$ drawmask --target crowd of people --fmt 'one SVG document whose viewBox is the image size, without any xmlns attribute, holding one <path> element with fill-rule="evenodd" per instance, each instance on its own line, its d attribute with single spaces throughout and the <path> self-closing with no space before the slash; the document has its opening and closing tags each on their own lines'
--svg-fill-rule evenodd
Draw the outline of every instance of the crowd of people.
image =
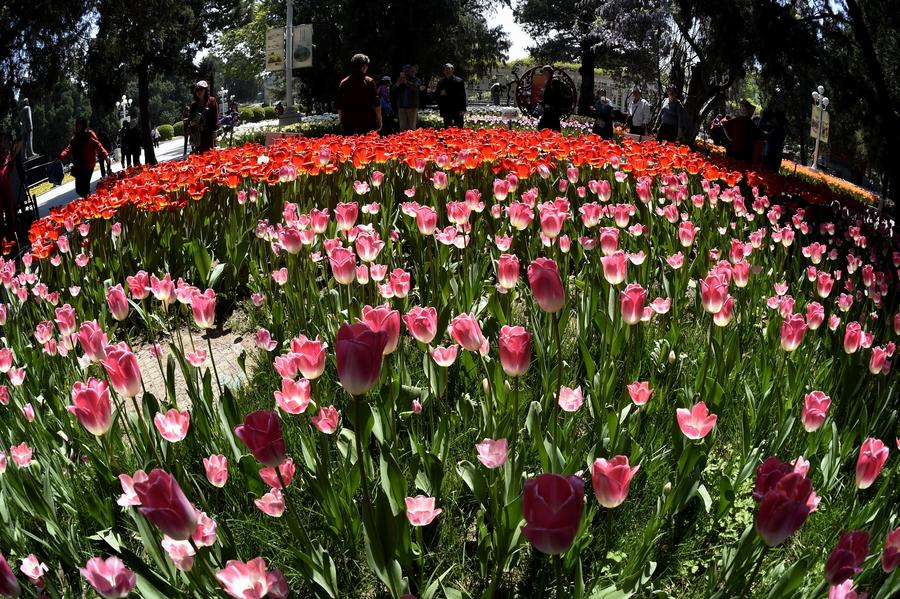
<svg viewBox="0 0 900 599">
<path fill-rule="evenodd" d="M 786 118 L 783 111 L 770 108 L 762 111 L 762 115 L 756 115 L 756 107 L 746 99 L 741 99 L 738 112 L 730 116 L 718 115 L 712 121 L 709 132 L 713 142 L 726 148 L 726 156 L 739 160 L 760 165 L 765 169 L 776 172 L 780 169 L 786 134 Z"/>
</svg>

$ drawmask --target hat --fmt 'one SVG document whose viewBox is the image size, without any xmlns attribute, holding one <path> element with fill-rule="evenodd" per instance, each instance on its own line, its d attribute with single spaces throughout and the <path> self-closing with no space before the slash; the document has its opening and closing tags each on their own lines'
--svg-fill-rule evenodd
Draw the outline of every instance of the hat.
<svg viewBox="0 0 900 599">
<path fill-rule="evenodd" d="M 200 80 L 195 84 L 195 88 L 201 88 L 208 89 L 209 87 L 208 83 L 204 80 Z"/>
<path fill-rule="evenodd" d="M 390 83 L 391 81 L 391 80 L 390 76 L 386 75 L 382 77 L 380 81 L 383 82 Z"/>
</svg>

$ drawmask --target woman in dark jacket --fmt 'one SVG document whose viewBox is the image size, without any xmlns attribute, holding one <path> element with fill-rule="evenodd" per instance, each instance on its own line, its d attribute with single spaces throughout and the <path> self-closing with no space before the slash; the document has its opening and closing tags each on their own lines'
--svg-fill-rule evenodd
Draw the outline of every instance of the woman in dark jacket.
<svg viewBox="0 0 900 599">
<path fill-rule="evenodd" d="M 192 151 L 196 153 L 202 153 L 215 147 L 215 136 L 218 125 L 218 119 L 219 113 L 217 101 L 209 92 L 209 85 L 205 80 L 197 81 L 194 91 L 194 98 L 190 108 L 189 123 L 190 127 Z"/>
<path fill-rule="evenodd" d="M 83 198 L 87 197 L 90 193 L 90 183 L 98 155 L 104 160 L 108 158 L 108 153 L 92 130 L 88 128 L 86 117 L 78 117 L 75 122 L 75 134 L 67 146 L 58 156 L 59 160 L 63 161 L 67 158 L 71 158 L 73 175 L 76 183 L 75 188 L 78 195 Z"/>
</svg>

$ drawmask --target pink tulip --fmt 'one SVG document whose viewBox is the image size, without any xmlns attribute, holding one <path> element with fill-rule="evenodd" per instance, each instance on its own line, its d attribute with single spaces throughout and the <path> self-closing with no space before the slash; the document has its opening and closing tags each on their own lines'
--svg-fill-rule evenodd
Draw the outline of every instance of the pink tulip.
<svg viewBox="0 0 900 599">
<path fill-rule="evenodd" d="M 820 271 L 817 275 L 817 293 L 820 298 L 827 298 L 830 294 L 834 283 L 834 279 L 828 272 Z"/>
<path fill-rule="evenodd" d="M 310 392 L 310 384 L 308 380 L 302 378 L 296 382 L 290 378 L 283 378 L 281 390 L 273 392 L 276 400 L 276 405 L 283 411 L 289 414 L 295 415 L 304 413 L 309 404 L 311 399 Z"/>
<path fill-rule="evenodd" d="M 203 458 L 203 463 L 208 481 L 215 487 L 222 488 L 226 484 L 228 477 L 228 462 L 225 456 L 220 454 L 216 455 L 212 455 L 208 458 Z"/>
<path fill-rule="evenodd" d="M 254 503 L 259 510 L 271 517 L 278 518 L 282 516 L 285 510 L 286 506 L 283 494 L 281 490 L 274 488 L 258 499 L 254 500 Z"/>
<path fill-rule="evenodd" d="M 383 355 L 387 355 L 396 350 L 399 341 L 401 317 L 398 311 L 392 309 L 386 304 L 378 307 L 365 306 L 362 311 L 362 317 L 361 322 L 367 325 L 369 329 L 374 332 L 383 332 L 387 340 L 383 351 Z"/>
<path fill-rule="evenodd" d="M 338 428 L 340 417 L 340 413 L 332 406 L 321 406 L 316 415 L 311 418 L 312 424 L 321 432 L 325 434 L 333 434 Z"/>
<path fill-rule="evenodd" d="M 713 322 L 716 326 L 723 327 L 728 325 L 732 319 L 734 306 L 734 298 L 730 295 L 728 295 L 720 311 L 713 315 Z"/>
<path fill-rule="evenodd" d="M 111 314 L 116 321 L 123 321 L 128 316 L 129 310 L 129 305 L 124 291 L 121 284 L 118 284 L 109 288 L 107 292 L 107 303 Z"/>
<path fill-rule="evenodd" d="M 814 432 L 820 428 L 826 419 L 828 409 L 832 399 L 821 391 L 815 390 L 805 395 L 804 400 L 804 407 L 802 411 L 801 418 L 804 428 L 808 432 Z"/>
<path fill-rule="evenodd" d="M 828 556 L 825 565 L 825 580 L 831 585 L 837 585 L 842 583 L 862 571 L 862 565 L 868 553 L 870 536 L 867 531 L 851 531 L 842 534 L 837 545 Z"/>
<path fill-rule="evenodd" d="M 828 598 L 826 599 L 867 599 L 867 593 L 860 593 L 855 589 L 853 580 L 845 580 L 842 584 L 829 587 Z"/>
<path fill-rule="evenodd" d="M 26 375 L 26 371 L 24 367 L 18 368 L 12 368 L 8 371 L 8 375 L 11 383 L 14 387 L 18 387 L 22 385 L 25 379 Z"/>
<path fill-rule="evenodd" d="M 847 324 L 845 331 L 844 342 L 844 349 L 846 353 L 851 354 L 856 352 L 862 344 L 862 329 L 859 323 L 854 321 Z"/>
<path fill-rule="evenodd" d="M 500 329 L 499 342 L 500 363 L 507 376 L 514 377 L 522 376 L 529 370 L 531 359 L 531 336 L 522 326 L 511 326 L 505 325 Z"/>
<path fill-rule="evenodd" d="M 421 343 L 429 344 L 433 341 L 437 333 L 437 310 L 433 307 L 412 307 L 403 318 L 405 324 L 411 336 Z"/>
<path fill-rule="evenodd" d="M 161 545 L 177 569 L 184 571 L 190 571 L 193 567 L 196 552 L 188 540 L 175 540 L 168 536 L 164 535 Z"/>
<path fill-rule="evenodd" d="M 680 222 L 678 229 L 678 235 L 679 241 L 682 247 L 691 247 L 693 244 L 696 232 L 694 225 L 690 221 Z"/>
<path fill-rule="evenodd" d="M 181 412 L 172 407 L 166 414 L 158 413 L 154 416 L 154 424 L 162 437 L 166 440 L 173 443 L 182 441 L 186 437 L 190 422 L 190 413 L 187 411 Z"/>
<path fill-rule="evenodd" d="M 259 473 L 262 480 L 272 489 L 283 489 L 290 485 L 296 473 L 296 466 L 291 458 L 286 458 L 284 462 L 277 466 L 278 472 L 276 472 L 276 467 L 268 466 L 261 469 Z M 279 479 L 279 471 L 281 476 L 281 481 L 283 481 L 283 487 Z"/>
<path fill-rule="evenodd" d="M 574 389 L 564 386 L 559 389 L 558 404 L 563 411 L 570 412 L 574 412 L 578 410 L 583 403 L 583 398 L 582 391 L 580 386 Z"/>
<path fill-rule="evenodd" d="M 856 486 L 860 489 L 867 489 L 872 485 L 880 473 L 887 459 L 889 451 L 888 447 L 881 441 L 875 438 L 867 438 L 863 443 L 860 450 L 856 468 Z"/>
<path fill-rule="evenodd" d="M 824 323 L 825 315 L 824 307 L 817 302 L 810 302 L 807 306 L 807 325 L 810 330 L 816 330 Z"/>
<path fill-rule="evenodd" d="M 265 328 L 260 328 L 255 335 L 255 341 L 256 347 L 265 351 L 272 351 L 278 346 L 277 342 L 271 337 L 271 333 Z"/>
<path fill-rule="evenodd" d="M 619 250 L 609 255 L 600 258 L 603 269 L 604 277 L 609 284 L 613 285 L 617 285 L 623 282 L 626 278 L 628 261 L 624 252 Z"/>
<path fill-rule="evenodd" d="M 44 574 L 48 572 L 48 568 L 45 563 L 41 562 L 34 554 L 30 554 L 23 559 L 19 570 L 31 581 L 31 583 L 39 588 L 43 588 L 44 584 L 43 578 Z"/>
<path fill-rule="evenodd" d="M 599 503 L 606 508 L 614 508 L 624 502 L 628 494 L 631 480 L 641 466 L 629 467 L 629 461 L 627 456 L 617 455 L 608 461 L 603 458 L 595 459 L 592 468 L 592 481 L 595 494 Z"/>
<path fill-rule="evenodd" d="M 335 216 L 338 230 L 346 232 L 351 230 L 355 224 L 358 217 L 359 207 L 356 202 L 348 203 L 341 202 L 335 208 Z"/>
<path fill-rule="evenodd" d="M 709 413 L 707 406 L 701 401 L 693 406 L 690 410 L 679 408 L 676 411 L 676 417 L 678 425 L 684 435 L 688 438 L 694 440 L 705 438 L 715 425 L 717 420 L 717 415 Z"/>
<path fill-rule="evenodd" d="M 504 289 L 510 290 L 516 287 L 519 276 L 519 261 L 516 256 L 508 254 L 503 254 L 499 257 L 498 264 L 498 284 Z"/>
<path fill-rule="evenodd" d="M 338 331 L 335 345 L 338 376 L 345 390 L 352 395 L 362 395 L 369 391 L 377 383 L 381 370 L 383 353 L 388 341 L 388 334 L 383 331 L 373 331 L 364 321 L 353 325 L 343 324 Z"/>
<path fill-rule="evenodd" d="M 153 295 L 158 301 L 162 302 L 164 307 L 166 307 L 175 301 L 175 286 L 170 274 L 166 273 L 163 279 L 159 279 L 154 275 L 150 275 L 150 288 Z"/>
<path fill-rule="evenodd" d="M 711 314 L 715 314 L 721 310 L 728 296 L 728 280 L 721 273 L 715 272 L 711 272 L 701 283 L 701 302 L 705 310 Z"/>
<path fill-rule="evenodd" d="M 203 294 L 198 293 L 193 295 L 191 299 L 191 309 L 195 322 L 199 328 L 206 330 L 214 328 L 215 324 L 216 294 L 212 289 L 207 289 Z"/>
<path fill-rule="evenodd" d="M 410 273 L 398 268 L 392 271 L 389 278 L 391 290 L 394 297 L 401 298 L 407 297 L 411 289 Z"/>
<path fill-rule="evenodd" d="M 132 477 L 124 473 L 118 476 L 123 492 L 117 499 L 117 504 L 122 507 L 137 506 L 141 506 L 141 501 L 133 487 L 137 483 L 148 481 L 148 475 L 142 470 L 137 470 Z"/>
<path fill-rule="evenodd" d="M 514 202 L 508 206 L 507 213 L 510 224 L 513 228 L 520 231 L 526 229 L 531 223 L 534 217 L 534 213 L 532 208 L 525 204 L 520 202 Z"/>
<path fill-rule="evenodd" d="M 10 447 L 10 454 L 16 464 L 20 467 L 26 467 L 30 465 L 33 456 L 33 452 L 29 445 L 25 442 L 23 442 L 18 445 Z"/>
<path fill-rule="evenodd" d="M 12 349 L 4 347 L 5 348 L 0 348 L 0 372 L 7 373 L 12 368 L 14 360 L 14 355 Z"/>
<path fill-rule="evenodd" d="M 788 316 L 783 320 L 781 330 L 781 345 L 784 350 L 790 352 L 796 350 L 802 342 L 807 328 L 804 317 L 800 314 L 795 313 Z"/>
<path fill-rule="evenodd" d="M 645 381 L 641 382 L 635 382 L 626 386 L 631 399 L 635 405 L 641 406 L 646 404 L 653 392 L 650 388 L 648 382 Z"/>
<path fill-rule="evenodd" d="M 876 347 L 872 349 L 869 364 L 869 369 L 872 374 L 881 374 L 889 372 L 890 368 L 889 354 L 885 347 Z"/>
<path fill-rule="evenodd" d="M 93 557 L 89 559 L 84 568 L 80 568 L 81 573 L 96 592 L 105 598 L 121 598 L 126 597 L 130 594 L 136 583 L 136 576 L 117 556 L 112 556 L 104 560 L 99 557 Z"/>
<path fill-rule="evenodd" d="M 107 346 L 106 358 L 102 360 L 102 364 L 115 391 L 123 397 L 134 397 L 141 392 L 141 375 L 136 356 L 130 350 L 124 342 L 119 344 Z"/>
<path fill-rule="evenodd" d="M 643 314 L 647 294 L 645 289 L 636 283 L 630 283 L 621 294 L 621 305 L 622 319 L 626 324 L 633 325 L 641 321 Z"/>
<path fill-rule="evenodd" d="M 444 368 L 448 368 L 456 361 L 459 346 L 454 344 L 448 347 L 438 346 L 431 350 L 431 356 L 435 363 Z"/>
<path fill-rule="evenodd" d="M 228 595 L 235 599 L 287 599 L 289 592 L 281 571 L 267 572 L 265 560 L 259 556 L 245 563 L 235 560 L 228 561 L 225 568 L 217 571 L 216 578 Z"/>
<path fill-rule="evenodd" d="M 187 352 L 185 356 L 186 359 L 191 366 L 198 368 L 204 364 L 207 358 L 207 350 L 198 350 L 193 352 Z"/>
<path fill-rule="evenodd" d="M 493 440 L 486 437 L 481 443 L 477 443 L 475 447 L 478 454 L 478 460 L 486 467 L 490 469 L 495 469 L 500 467 L 506 462 L 508 455 L 508 444 L 506 439 Z"/>
<path fill-rule="evenodd" d="M 105 382 L 90 378 L 87 383 L 75 382 L 71 394 L 73 404 L 67 407 L 68 411 L 75 415 L 81 425 L 93 435 L 98 436 L 105 434 L 111 426 L 111 409 L 108 389 Z"/>
<path fill-rule="evenodd" d="M 309 339 L 302 334 L 291 341 L 291 346 L 292 358 L 297 368 L 304 378 L 310 380 L 314 380 L 323 374 L 325 367 L 327 344 L 321 341 L 318 336 L 313 340 Z"/>
<path fill-rule="evenodd" d="M 423 235 L 429 236 L 433 234 L 437 226 L 437 213 L 433 208 L 426 206 L 419 208 L 416 212 L 416 221 L 419 232 Z"/>
<path fill-rule="evenodd" d="M 349 285 L 355 280 L 356 274 L 356 256 L 350 249 L 339 247 L 333 250 L 329 257 L 329 261 L 335 281 L 343 285 Z"/>
<path fill-rule="evenodd" d="M 271 275 L 274 282 L 280 286 L 282 286 L 286 284 L 288 277 L 288 271 L 286 267 L 275 271 L 273 271 Z"/>
<path fill-rule="evenodd" d="M 75 311 L 68 303 L 63 306 L 56 309 L 55 313 L 56 317 L 55 321 L 59 329 L 61 336 L 68 336 L 74 334 L 76 331 L 77 324 Z"/>
<path fill-rule="evenodd" d="M 140 501 L 139 511 L 152 523 L 158 527 L 163 533 L 176 540 L 188 540 L 197 528 L 197 515 L 194 508 L 188 501 L 177 482 L 172 475 L 160 469 L 154 469 L 148 476 L 146 481 L 134 483 L 134 490 Z"/>
<path fill-rule="evenodd" d="M 450 328 L 450 334 L 453 339 L 466 350 L 475 352 L 479 352 L 487 342 L 483 335 L 478 322 L 474 315 L 470 314 L 460 314 L 451 321 Z"/>
<path fill-rule="evenodd" d="M 419 527 L 429 525 L 443 510 L 435 507 L 435 498 L 421 495 L 414 497 L 406 497 L 405 502 L 407 519 L 411 525 Z"/>
<path fill-rule="evenodd" d="M 755 520 L 755 529 L 768 547 L 778 546 L 800 528 L 813 508 L 811 501 L 815 496 L 810 480 L 803 474 L 796 471 L 793 465 L 783 463 L 774 455 L 758 466 L 753 499 L 760 504 Z"/>
<path fill-rule="evenodd" d="M 547 258 L 537 258 L 527 267 L 528 279 L 536 302 L 542 311 L 552 313 L 560 312 L 565 302 L 565 292 L 556 262 Z"/>
<path fill-rule="evenodd" d="M 889 531 L 885 539 L 881 560 L 883 569 L 885 573 L 889 573 L 896 569 L 900 563 L 900 527 Z"/>
<path fill-rule="evenodd" d="M 108 340 L 107 336 L 96 320 L 81 323 L 78 333 L 78 340 L 86 356 L 93 362 L 98 362 L 103 360 L 106 356 L 106 348 L 108 345 Z"/>
<path fill-rule="evenodd" d="M 599 235 L 601 250 L 604 255 L 610 255 L 618 249 L 618 239 L 619 233 L 618 229 L 608 227 L 600 228 Z"/>
</svg>

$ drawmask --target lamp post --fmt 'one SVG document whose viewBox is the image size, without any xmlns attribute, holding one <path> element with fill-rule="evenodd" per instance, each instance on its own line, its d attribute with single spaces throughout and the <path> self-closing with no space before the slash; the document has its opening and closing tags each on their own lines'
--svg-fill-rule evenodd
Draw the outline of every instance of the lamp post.
<svg viewBox="0 0 900 599">
<path fill-rule="evenodd" d="M 218 97 L 220 105 L 224 107 L 224 112 L 227 112 L 228 102 L 228 96 L 229 90 L 222 86 L 219 91 Z"/>
<path fill-rule="evenodd" d="M 126 120 L 128 117 L 128 113 L 131 107 L 133 100 L 129 98 L 123 93 L 121 100 L 116 101 L 115 105 L 120 116 L 120 122 Z"/>
<path fill-rule="evenodd" d="M 814 104 L 819 110 L 818 127 L 816 138 L 812 168 L 818 171 L 819 146 L 822 135 L 824 119 L 829 103 L 829 98 L 824 95 L 825 90 L 823 86 L 819 85 L 812 93 Z"/>
</svg>

